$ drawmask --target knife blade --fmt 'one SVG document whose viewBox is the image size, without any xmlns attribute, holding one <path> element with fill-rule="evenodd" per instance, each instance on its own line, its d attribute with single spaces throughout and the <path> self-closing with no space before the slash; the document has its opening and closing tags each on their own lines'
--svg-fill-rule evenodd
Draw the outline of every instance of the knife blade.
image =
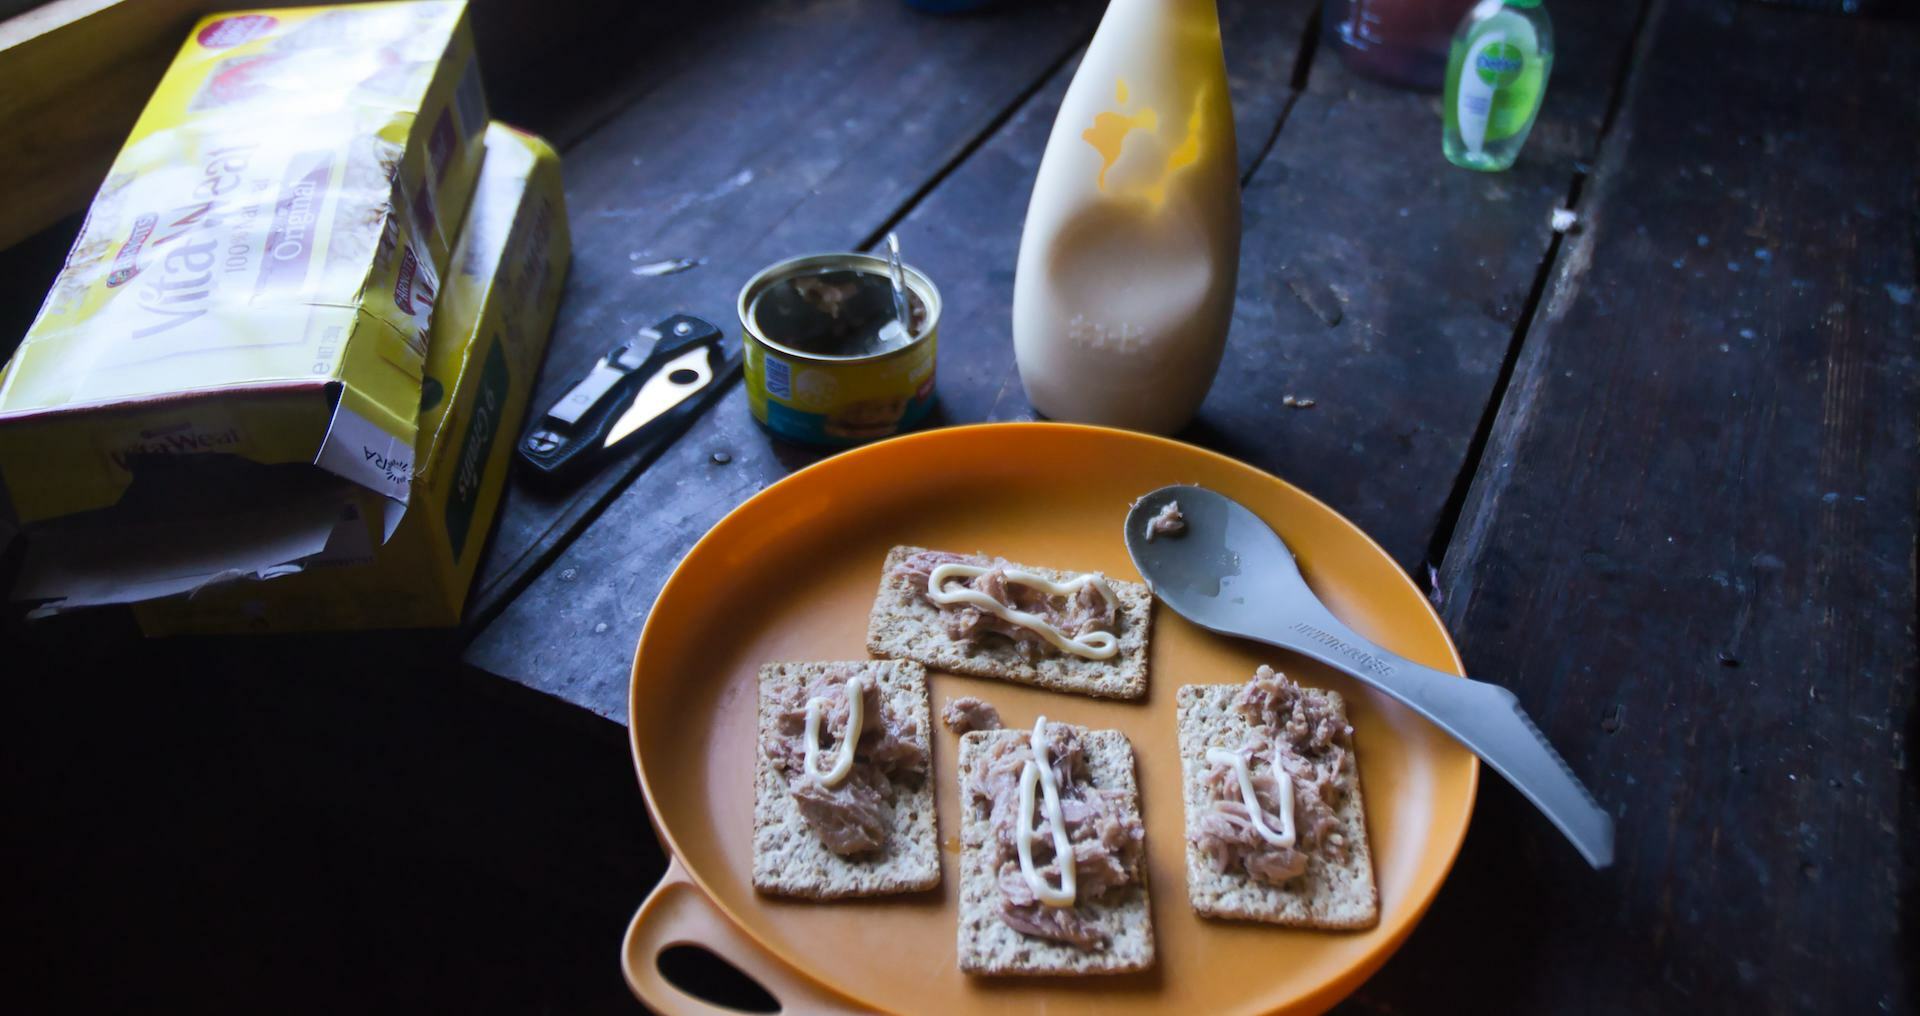
<svg viewBox="0 0 1920 1016">
<path fill-rule="evenodd" d="M 720 330 L 706 321 L 686 315 L 674 315 L 640 332 L 636 341 L 616 347 L 600 359 L 534 424 L 518 447 L 520 458 L 541 480 L 578 479 L 628 449 L 645 443 L 640 439 L 678 407 L 718 382 L 725 361 Z"/>
<path fill-rule="evenodd" d="M 642 427 L 683 402 L 712 381 L 714 352 L 711 346 L 703 343 L 666 363 L 642 384 L 628 407 L 614 423 L 603 442 L 603 447 L 612 447 Z"/>
</svg>

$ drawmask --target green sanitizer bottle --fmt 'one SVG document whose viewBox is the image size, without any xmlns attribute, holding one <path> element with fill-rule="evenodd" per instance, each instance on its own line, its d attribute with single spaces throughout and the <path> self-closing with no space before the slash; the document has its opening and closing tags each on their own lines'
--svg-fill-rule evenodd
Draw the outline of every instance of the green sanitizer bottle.
<svg viewBox="0 0 1920 1016">
<path fill-rule="evenodd" d="M 1469 11 L 1454 35 L 1445 83 L 1443 153 L 1454 165 L 1481 171 L 1501 171 L 1511 167 L 1529 135 L 1543 98 L 1553 59 L 1552 24 L 1538 0 L 1483 0 Z"/>
</svg>

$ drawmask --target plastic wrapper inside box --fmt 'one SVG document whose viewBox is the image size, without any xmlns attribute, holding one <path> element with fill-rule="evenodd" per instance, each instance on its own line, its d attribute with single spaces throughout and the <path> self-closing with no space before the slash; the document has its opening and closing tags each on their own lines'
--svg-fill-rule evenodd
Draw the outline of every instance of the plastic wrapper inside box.
<svg viewBox="0 0 1920 1016">
<path fill-rule="evenodd" d="M 320 554 L 386 540 L 400 520 L 412 488 L 418 410 L 434 303 L 480 166 L 486 109 L 464 4 L 423 1 L 215 14 L 196 26 L 152 96 L 97 194 L 65 265 L 20 348 L 0 376 L 0 468 L 12 520 L 22 527 L 29 558 L 16 597 L 43 601 L 48 609 L 149 599 L 227 578 L 287 575 Z"/>
<path fill-rule="evenodd" d="M 225 583 L 207 587 L 196 594 L 143 603 L 135 611 L 150 635 L 187 631 L 296 630 L 451 625 L 459 621 L 469 585 L 502 494 L 517 433 L 550 332 L 569 258 L 569 239 L 558 157 L 542 140 L 495 123 L 486 134 L 486 160 L 433 317 L 409 509 L 390 540 L 380 546 L 362 545 L 312 560 L 301 573 L 269 581 Z"/>
</svg>

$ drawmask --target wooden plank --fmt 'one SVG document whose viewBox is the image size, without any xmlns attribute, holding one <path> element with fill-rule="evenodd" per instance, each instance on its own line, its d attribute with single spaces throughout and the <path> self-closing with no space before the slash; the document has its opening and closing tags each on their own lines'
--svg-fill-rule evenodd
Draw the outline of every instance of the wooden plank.
<svg viewBox="0 0 1920 1016">
<path fill-rule="evenodd" d="M 683 311 L 704 317 L 731 334 L 738 329 L 734 306 L 739 286 L 764 265 L 796 253 L 857 247 L 885 225 L 1089 32 L 1096 9 L 1062 2 L 1023 5 L 994 16 L 942 20 L 915 13 L 894 0 L 789 0 L 726 23 L 707 47 L 639 60 L 675 66 L 673 75 L 565 153 L 569 208 L 574 232 L 574 263 L 534 407 L 549 406 L 594 358 L 670 312 Z M 477 577 L 473 613 L 485 619 L 645 462 L 628 460 L 559 495 L 515 485 L 504 503 L 494 543 Z M 695 264 L 679 274 L 643 275 L 644 266 L 676 258 Z"/>
<path fill-rule="evenodd" d="M 1914 778 L 1916 391 L 1915 139 L 1920 136 L 1920 33 L 1913 24 L 1863 22 L 1712 0 L 1667 2 L 1597 174 L 1586 230 L 1567 250 L 1520 360 L 1442 570 L 1447 616 L 1474 671 L 1510 685 L 1620 823 L 1617 867 L 1594 874 L 1500 781 L 1489 777 L 1459 866 L 1420 933 L 1361 995 L 1360 1012 L 1419 1012 L 1431 998 L 1485 998 L 1494 961 L 1500 1009 L 1528 1012 L 1910 1012 L 1916 810 Z"/>
<path fill-rule="evenodd" d="M 738 389 L 718 404 L 607 509 L 468 649 L 467 662 L 615 718 L 624 720 L 627 665 L 644 616 L 675 562 L 715 520 L 757 490 L 820 456 L 813 450 L 771 441 L 752 421 Z M 899 224 L 909 258 L 942 286 L 947 316 L 941 327 L 941 404 L 935 423 L 979 420 L 1011 371 L 1008 319 L 1013 266 L 1031 181 L 1071 71 L 1065 67 Z M 1241 0 L 1224 5 L 1243 165 L 1252 166 L 1288 102 L 1292 63 L 1313 5 L 1307 0 Z"/>
<path fill-rule="evenodd" d="M 679 60 L 668 58 L 669 45 L 691 59 L 719 42 L 734 12 L 756 0 L 706 0 L 699 4 L 610 4 L 587 0 L 551 0 L 533 5 L 520 0 L 468 0 L 491 116 L 539 133 L 564 151 L 587 130 L 665 78 Z M 652 54 L 636 51 L 636 40 L 655 40 Z"/>
<path fill-rule="evenodd" d="M 1437 126 L 1429 98 L 1370 85 L 1316 60 L 1314 74 L 1342 85 L 1293 97 L 1293 62 L 1275 59 L 1303 38 L 1312 4 L 1223 4 L 1243 163 L 1250 171 L 1239 307 L 1221 379 L 1188 439 L 1222 449 L 1301 483 L 1376 532 L 1408 566 L 1421 560 L 1495 383 L 1525 295 L 1549 244 L 1548 212 L 1563 198 L 1596 131 L 1604 100 L 1574 106 L 1582 128 L 1555 128 L 1563 139 L 1499 178 L 1453 170 L 1439 158 Z M 709 414 L 676 448 L 608 509 L 605 517 L 474 642 L 467 660 L 610 715 L 621 713 L 626 654 L 671 566 L 704 530 L 741 499 L 814 457 L 806 450 L 770 444 L 745 421 L 744 400 L 736 396 Z M 912 259 L 941 283 L 949 310 L 942 334 L 940 424 L 1030 416 L 1014 367 L 1008 334 L 1014 257 L 1031 181 L 1067 75 L 1066 71 L 900 223 Z M 1588 57 L 1572 57 L 1571 80 L 1611 80 L 1611 73 L 1584 68 L 1623 57 L 1633 11 L 1586 8 L 1572 18 L 1591 46 Z M 1339 323 L 1331 326 L 1293 291 L 1306 284 L 1350 293 Z M 1288 392 L 1319 399 L 1312 411 L 1281 408 Z M 1389 466 L 1360 471 L 1349 464 L 1368 453 Z M 723 471 L 705 464 L 715 450 L 731 457 Z M 650 533 L 644 549 L 617 533 Z M 1286 127 L 1260 161 L 1283 115 Z"/>
<path fill-rule="evenodd" d="M 1580 40 L 1560 54 L 1536 132 L 1513 170 L 1487 175 L 1453 168 L 1441 158 L 1438 98 L 1382 86 L 1353 75 L 1330 53 L 1322 52 L 1273 152 L 1246 187 L 1242 273 L 1234 327 L 1220 378 L 1187 438 L 1267 469 L 1310 491 L 1366 529 L 1406 570 L 1419 572 L 1500 372 L 1534 281 L 1552 248 L 1551 211 L 1562 206 L 1596 142 L 1617 69 L 1627 57 L 1636 5 L 1588 4 L 1554 8 L 1563 38 Z M 1288 407 L 1289 394 L 1311 407 Z"/>
</svg>

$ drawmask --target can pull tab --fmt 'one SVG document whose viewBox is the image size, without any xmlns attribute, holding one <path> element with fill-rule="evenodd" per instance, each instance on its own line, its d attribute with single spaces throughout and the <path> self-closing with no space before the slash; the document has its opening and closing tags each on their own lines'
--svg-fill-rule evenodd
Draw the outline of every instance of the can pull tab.
<svg viewBox="0 0 1920 1016">
<path fill-rule="evenodd" d="M 656 423 L 692 396 L 714 384 L 724 360 L 719 329 L 704 320 L 686 315 L 675 315 L 637 333 L 635 341 L 615 347 L 604 356 L 543 415 L 520 443 L 519 456 L 536 475 L 545 479 L 578 478 L 634 442 L 635 437 L 651 431 Z"/>
</svg>

